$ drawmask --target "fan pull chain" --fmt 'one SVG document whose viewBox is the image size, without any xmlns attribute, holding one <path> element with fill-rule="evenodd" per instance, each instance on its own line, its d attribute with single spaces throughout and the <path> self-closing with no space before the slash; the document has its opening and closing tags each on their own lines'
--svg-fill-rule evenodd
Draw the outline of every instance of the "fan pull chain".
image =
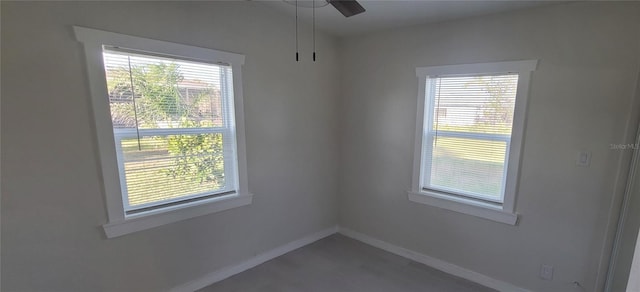
<svg viewBox="0 0 640 292">
<path fill-rule="evenodd" d="M 315 10 L 316 6 L 315 4 L 315 0 L 313 0 L 313 60 L 315 63 L 316 59 L 316 39 L 315 32 L 316 34 L 316 29 L 315 24 L 316 26 L 315 15 Z"/>
<path fill-rule="evenodd" d="M 296 62 L 300 61 L 299 60 L 298 40 L 298 0 L 296 0 L 295 3 L 295 33 L 296 51 Z"/>
</svg>

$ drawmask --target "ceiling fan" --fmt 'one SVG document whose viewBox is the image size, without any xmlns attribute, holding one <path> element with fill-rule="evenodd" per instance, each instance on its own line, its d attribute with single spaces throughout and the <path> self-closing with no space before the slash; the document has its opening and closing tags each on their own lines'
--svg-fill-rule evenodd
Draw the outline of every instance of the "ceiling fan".
<svg viewBox="0 0 640 292">
<path fill-rule="evenodd" d="M 324 7 L 330 4 L 342 14 L 346 17 L 350 17 L 364 12 L 367 10 L 355 0 L 298 0 L 300 1 L 292 0 L 285 0 L 283 1 L 291 5 L 307 8 L 317 8 Z"/>
<path fill-rule="evenodd" d="M 296 51 L 295 58 L 296 62 L 299 61 L 298 40 L 298 7 L 313 8 L 313 61 L 316 62 L 315 27 L 315 9 L 317 8 L 326 6 L 330 4 L 346 17 L 350 17 L 362 13 L 367 10 L 355 0 L 283 0 L 284 2 L 295 6 L 295 21 L 295 29 Z"/>
<path fill-rule="evenodd" d="M 364 7 L 354 0 L 325 0 L 339 11 L 342 14 L 346 17 L 350 17 L 364 12 L 366 11 Z"/>
</svg>

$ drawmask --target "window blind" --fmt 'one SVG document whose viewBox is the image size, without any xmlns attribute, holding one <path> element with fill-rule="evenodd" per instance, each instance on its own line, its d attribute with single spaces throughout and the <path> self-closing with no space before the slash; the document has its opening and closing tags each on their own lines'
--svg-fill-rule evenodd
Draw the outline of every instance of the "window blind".
<svg viewBox="0 0 640 292">
<path fill-rule="evenodd" d="M 171 58 L 105 47 L 103 53 L 109 101 L 125 209 L 128 214 L 140 210 L 147 210 L 152 207 L 200 197 L 233 192 L 235 188 L 234 167 L 235 136 L 234 132 L 232 71 L 230 66 Z"/>
<path fill-rule="evenodd" d="M 517 73 L 495 75 L 439 77 L 427 78 L 426 93 L 425 148 L 422 183 L 424 189 L 431 190 L 478 199 L 494 203 L 503 203 L 509 147 L 510 143 L 518 79 Z"/>
</svg>

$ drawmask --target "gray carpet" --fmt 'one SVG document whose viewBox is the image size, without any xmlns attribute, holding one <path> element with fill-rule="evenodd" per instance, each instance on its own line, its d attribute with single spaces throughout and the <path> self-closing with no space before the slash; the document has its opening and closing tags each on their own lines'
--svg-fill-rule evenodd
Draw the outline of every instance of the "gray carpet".
<svg viewBox="0 0 640 292">
<path fill-rule="evenodd" d="M 346 291 L 364 291 L 368 292 L 381 291 L 399 292 L 404 291 L 464 292 L 477 291 L 496 291 L 460 278 L 455 277 L 423 265 L 340 235 L 333 235 L 255 267 L 239 274 L 200 290 L 204 292 L 223 291 L 227 292 L 270 291 L 278 292 L 299 291 L 329 291 L 333 292 Z"/>
</svg>

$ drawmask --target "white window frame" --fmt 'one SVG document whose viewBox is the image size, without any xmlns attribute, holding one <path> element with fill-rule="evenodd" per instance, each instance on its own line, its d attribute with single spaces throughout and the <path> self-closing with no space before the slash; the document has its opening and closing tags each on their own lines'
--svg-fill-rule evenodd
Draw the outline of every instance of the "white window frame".
<svg viewBox="0 0 640 292">
<path fill-rule="evenodd" d="M 108 221 L 103 227 L 108 238 L 115 237 L 203 215 L 251 204 L 253 195 L 249 193 L 246 162 L 242 77 L 243 55 L 210 49 L 138 37 L 105 31 L 74 26 L 74 32 L 77 40 L 83 44 L 87 65 L 87 71 L 89 84 L 105 193 Z M 231 66 L 233 79 L 233 105 L 236 125 L 230 125 L 231 134 L 235 133 L 235 156 L 232 163 L 235 175 L 232 179 L 235 192 L 221 196 L 183 203 L 126 216 L 121 179 L 116 142 L 121 136 L 115 134 L 111 120 L 103 56 L 104 46 L 114 47 L 177 58 Z M 160 129 L 147 131 L 164 131 Z"/>
<path fill-rule="evenodd" d="M 416 74 L 419 80 L 417 115 L 415 138 L 413 170 L 411 189 L 408 193 L 408 199 L 413 202 L 425 204 L 494 221 L 512 225 L 517 223 L 518 216 L 515 211 L 515 207 L 519 168 L 525 124 L 527 102 L 532 71 L 536 69 L 538 61 L 533 60 L 467 64 L 442 66 L 420 67 L 416 68 Z M 428 139 L 425 127 L 429 125 L 431 119 L 428 108 L 429 103 L 426 99 L 427 78 L 459 76 L 507 74 L 518 74 L 518 80 L 511 138 L 507 145 L 508 152 L 505 167 L 506 180 L 502 202 L 490 202 L 480 199 L 475 199 L 468 195 L 458 195 L 441 190 L 424 189 L 422 177 L 425 173 L 424 157 L 429 154 L 425 146 Z"/>
</svg>

